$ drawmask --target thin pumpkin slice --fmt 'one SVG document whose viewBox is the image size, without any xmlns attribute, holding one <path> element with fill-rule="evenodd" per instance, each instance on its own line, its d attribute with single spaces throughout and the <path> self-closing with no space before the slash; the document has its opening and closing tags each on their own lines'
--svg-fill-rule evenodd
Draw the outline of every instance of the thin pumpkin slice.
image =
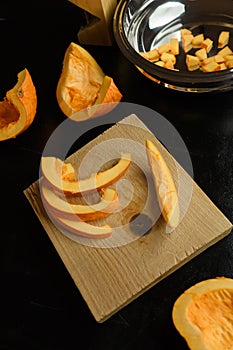
<svg viewBox="0 0 233 350">
<path fill-rule="evenodd" d="M 158 149 L 153 142 L 148 139 L 146 141 L 146 147 L 148 160 L 151 170 L 160 208 L 163 217 L 165 221 L 171 228 L 175 228 L 179 223 L 180 213 L 178 200 L 178 196 L 174 181 L 172 175 L 168 166 L 162 155 Z"/>
<path fill-rule="evenodd" d="M 49 206 L 49 210 L 61 217 L 72 219 L 75 214 L 80 220 L 86 221 L 90 221 L 99 219 L 110 215 L 113 211 L 117 209 L 119 205 L 119 201 L 118 196 L 116 190 L 110 188 L 102 189 L 102 193 L 100 199 L 97 203 L 91 204 L 74 204 L 70 203 L 65 199 L 59 196 L 60 195 L 47 186 L 42 181 L 41 187 L 41 191 L 42 197 L 46 206 Z"/>
<path fill-rule="evenodd" d="M 53 212 L 49 212 L 51 216 L 54 220 L 57 225 L 62 229 L 62 228 L 76 235 L 83 237 L 97 239 L 101 239 L 106 238 L 112 235 L 112 230 L 111 226 L 107 225 L 99 226 L 93 225 L 89 223 L 84 221 L 80 221 L 77 217 L 72 219 L 64 218 L 54 214 Z"/>
<path fill-rule="evenodd" d="M 59 191 L 61 191 L 68 195 L 81 195 L 82 193 L 89 192 L 101 189 L 106 187 L 110 185 L 119 179 L 127 170 L 130 165 L 131 161 L 131 154 L 127 153 L 121 153 L 121 156 L 116 164 L 110 168 L 104 171 L 94 174 L 87 179 L 77 180 L 75 176 L 75 172 L 73 168 L 73 181 L 65 180 L 62 177 L 63 168 L 65 163 L 61 159 L 51 156 L 43 156 L 41 159 L 41 170 L 44 177 L 53 187 Z M 69 172 L 69 177 L 71 176 L 71 172 Z M 69 167 L 73 167 L 70 163 Z M 65 165 L 65 170 L 67 167 L 67 165 Z"/>
<path fill-rule="evenodd" d="M 181 294 L 174 303 L 172 313 L 173 322 L 177 330 L 186 341 L 191 350 L 222 350 L 233 349 L 233 279 L 224 277 L 218 277 L 202 281 L 192 286 Z"/>
<path fill-rule="evenodd" d="M 99 108 L 99 111 L 97 107 L 104 103 L 116 103 L 122 99 L 122 94 L 114 83 L 112 78 L 107 76 L 91 54 L 81 46 L 73 42 L 71 42 L 65 53 L 63 61 L 62 71 L 57 84 L 56 92 L 56 96 L 58 104 L 63 113 L 68 117 L 76 120 L 83 119 L 83 114 L 85 110 L 85 117 L 88 118 L 106 113 L 115 107 L 115 105 L 111 104 L 107 110 Z M 90 108 L 95 105 L 94 109 Z M 78 113 L 82 111 L 80 115 Z"/>
<path fill-rule="evenodd" d="M 36 90 L 29 71 L 26 68 L 17 74 L 18 80 L 14 87 L 8 91 L 6 93 L 4 100 L 0 102 L 0 142 L 8 139 L 14 138 L 26 130 L 32 123 L 34 119 L 36 114 L 37 104 L 37 97 Z"/>
</svg>

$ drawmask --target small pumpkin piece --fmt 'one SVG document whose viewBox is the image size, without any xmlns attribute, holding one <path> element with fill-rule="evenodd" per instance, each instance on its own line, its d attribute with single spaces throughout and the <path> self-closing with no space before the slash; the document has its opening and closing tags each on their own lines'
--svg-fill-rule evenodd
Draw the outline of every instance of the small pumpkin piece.
<svg viewBox="0 0 233 350">
<path fill-rule="evenodd" d="M 224 277 L 218 277 L 202 281 L 192 286 L 181 294 L 174 303 L 172 311 L 172 317 L 174 325 L 182 337 L 186 340 L 187 344 L 191 350 L 224 350 L 233 348 L 233 279 Z"/>
<path fill-rule="evenodd" d="M 223 31 L 219 34 L 218 41 L 218 48 L 222 48 L 226 46 L 226 44 L 227 46 L 229 41 L 230 35 L 229 31 Z"/>
<path fill-rule="evenodd" d="M 155 64 L 161 67 L 165 67 L 165 62 L 164 62 L 160 60 L 156 62 L 155 63 Z"/>
<path fill-rule="evenodd" d="M 191 55 L 187 54 L 186 57 L 186 64 L 189 71 L 194 71 L 199 69 L 200 67 L 200 61 L 198 57 L 196 56 Z"/>
<path fill-rule="evenodd" d="M 200 59 L 198 60 L 202 61 L 207 58 L 207 53 L 205 49 L 203 48 L 200 49 L 195 52 L 195 55 Z"/>
<path fill-rule="evenodd" d="M 140 52 L 140 55 L 145 58 L 151 61 L 151 62 L 155 62 L 159 59 L 160 55 L 158 50 L 155 48 L 151 50 L 146 52 Z"/>
<path fill-rule="evenodd" d="M 0 102 L 0 142 L 8 139 L 14 138 L 26 130 L 31 125 L 34 120 L 36 114 L 37 104 L 37 98 L 36 89 L 33 82 L 30 74 L 28 70 L 25 69 L 18 73 L 18 80 L 16 84 L 13 88 L 6 92 L 6 95 L 3 101 Z"/>
<path fill-rule="evenodd" d="M 233 54 L 228 54 L 230 55 L 225 55 L 224 58 L 225 62 L 233 60 Z"/>
<path fill-rule="evenodd" d="M 192 47 L 195 48 L 201 48 L 201 46 L 204 40 L 204 36 L 201 32 L 201 34 L 199 34 L 193 37 L 192 42 Z"/>
<path fill-rule="evenodd" d="M 182 42 L 183 48 L 186 54 L 188 52 L 192 49 L 192 42 L 194 37 L 193 34 L 185 34 L 182 38 Z"/>
<path fill-rule="evenodd" d="M 219 64 L 214 61 L 210 62 L 206 64 L 202 65 L 201 69 L 202 69 L 203 72 L 212 72 L 219 71 L 221 69 Z"/>
<path fill-rule="evenodd" d="M 170 41 L 170 49 L 172 54 L 174 55 L 178 55 L 179 53 L 179 42 L 177 38 L 171 38 Z"/>
<path fill-rule="evenodd" d="M 219 63 L 220 69 L 220 70 L 224 70 L 228 68 L 226 64 L 227 63 L 221 63 L 220 65 Z M 232 62 L 233 64 L 233 61 Z M 233 65 L 232 66 L 233 68 Z M 230 67 L 229 66 L 229 68 L 230 68 Z"/>
<path fill-rule="evenodd" d="M 161 45 L 158 47 L 159 56 L 160 55 L 164 54 L 162 53 L 167 53 L 171 51 L 171 47 L 169 43 L 165 43 Z"/>
<path fill-rule="evenodd" d="M 163 52 L 160 58 L 162 61 L 166 63 L 166 62 L 170 62 L 174 65 L 176 63 L 176 59 L 175 55 L 172 55 L 174 54 L 164 52 L 164 54 Z"/>
<path fill-rule="evenodd" d="M 233 53 L 231 49 L 229 46 L 225 46 L 224 48 L 219 51 L 218 50 L 218 54 L 223 56 L 224 58 L 226 55 L 230 55 L 233 54 Z"/>
<path fill-rule="evenodd" d="M 221 55 L 218 54 L 214 56 L 214 58 L 216 62 L 216 63 L 220 64 L 225 62 L 225 58 Z"/>
<path fill-rule="evenodd" d="M 201 48 L 205 48 L 207 53 L 209 53 L 213 47 L 213 40 L 209 39 L 211 38 L 206 38 L 201 44 Z"/>
<path fill-rule="evenodd" d="M 233 68 L 233 60 L 228 60 L 226 63 L 227 68 L 229 69 Z"/>
</svg>

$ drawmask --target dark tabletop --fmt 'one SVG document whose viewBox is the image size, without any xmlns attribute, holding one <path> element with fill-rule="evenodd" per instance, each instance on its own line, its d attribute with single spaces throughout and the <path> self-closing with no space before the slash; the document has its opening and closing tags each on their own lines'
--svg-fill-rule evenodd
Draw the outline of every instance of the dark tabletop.
<svg viewBox="0 0 233 350">
<path fill-rule="evenodd" d="M 38 178 L 40 159 L 47 140 L 56 127 L 66 118 L 59 108 L 55 95 L 55 91 L 60 72 L 64 53 L 71 41 L 77 42 L 77 33 L 83 20 L 83 13 L 78 7 L 66 0 L 32 2 L 20 1 L 9 2 L 5 0 L 0 4 L 0 92 L 2 101 L 6 92 L 15 84 L 17 73 L 27 66 L 31 74 L 37 90 L 38 106 L 36 117 L 32 125 L 22 134 L 14 139 L 5 141 L 0 144 L 1 154 L 1 224 L 0 247 L 1 253 L 0 346 L 1 350 L 15 350 L 21 348 L 33 350 L 101 349 L 105 350 L 127 350 L 131 349 L 162 350 L 168 349 L 171 343 L 174 350 L 183 350 L 188 349 L 185 342 L 175 329 L 171 317 L 171 310 L 176 299 L 185 289 L 202 280 L 219 276 L 233 277 L 233 239 L 231 234 L 203 252 L 157 284 L 102 324 L 97 323 L 91 313 L 25 196 L 22 192 Z M 191 157 L 195 181 L 232 223 L 233 216 L 233 91 L 216 94 L 192 94 L 169 90 L 160 86 L 145 78 L 122 54 L 115 43 L 109 47 L 91 46 L 87 48 L 100 65 L 105 73 L 112 77 L 123 95 L 123 101 L 149 107 L 164 116 L 176 129 L 183 139 Z M 81 147 L 107 127 L 106 118 L 102 128 L 95 129 L 79 139 L 77 147 Z"/>
</svg>

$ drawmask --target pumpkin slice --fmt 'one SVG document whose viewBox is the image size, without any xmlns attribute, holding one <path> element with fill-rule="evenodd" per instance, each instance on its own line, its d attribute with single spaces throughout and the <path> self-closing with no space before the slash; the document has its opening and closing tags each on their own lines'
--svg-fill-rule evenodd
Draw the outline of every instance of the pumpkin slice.
<svg viewBox="0 0 233 350">
<path fill-rule="evenodd" d="M 69 219 L 61 217 L 50 212 L 51 216 L 58 225 L 59 226 L 70 232 L 79 236 L 88 238 L 101 239 L 109 237 L 112 233 L 112 229 L 109 225 L 97 226 L 88 223 L 84 221 L 80 221 L 77 217 L 74 219 Z"/>
<path fill-rule="evenodd" d="M 37 99 L 36 90 L 29 71 L 26 68 L 17 74 L 18 80 L 16 84 L 13 88 L 6 92 L 6 95 L 3 101 L 0 102 L 0 141 L 2 141 L 13 138 L 20 134 L 28 128 L 32 123 L 35 117 L 36 113 L 37 103 Z"/>
<path fill-rule="evenodd" d="M 42 173 L 47 180 L 52 186 L 58 190 L 63 192 L 68 195 L 80 195 L 83 193 L 101 189 L 106 187 L 119 179 L 125 173 L 129 166 L 131 162 L 131 154 L 127 153 L 122 153 L 120 158 L 116 165 L 104 171 L 94 174 L 90 177 L 86 179 L 80 180 L 75 179 L 74 181 L 62 180 L 62 170 L 64 165 L 63 161 L 58 158 L 54 157 L 41 157 L 41 169 Z"/>
<path fill-rule="evenodd" d="M 147 155 L 152 174 L 155 187 L 158 198 L 158 200 L 162 215 L 165 221 L 171 228 L 175 228 L 179 222 L 179 208 L 177 191 L 170 171 L 163 157 L 155 145 L 147 138 L 146 143 Z"/>
<path fill-rule="evenodd" d="M 64 217 L 70 219 L 75 215 L 81 220 L 87 221 L 96 220 L 107 216 L 119 207 L 119 202 L 117 193 L 114 189 L 108 188 L 102 190 L 102 195 L 100 201 L 94 204 L 85 205 L 79 204 L 71 204 L 66 200 L 62 198 L 50 188 L 43 183 L 41 185 L 41 193 L 47 207 L 48 204 L 50 210 L 59 216 Z"/>
<path fill-rule="evenodd" d="M 191 350 L 224 350 L 233 348 L 233 279 L 224 277 L 219 277 L 211 279 L 205 280 L 198 283 L 188 289 L 178 297 L 173 306 L 172 315 L 173 323 L 178 331 L 185 339 L 188 345 Z"/>
<path fill-rule="evenodd" d="M 56 97 L 59 105 L 62 111 L 67 117 L 71 117 L 78 121 L 79 117 L 78 112 L 85 110 L 86 114 L 86 118 L 94 116 L 96 112 L 96 107 L 93 111 L 90 107 L 96 104 L 97 105 L 108 102 L 120 102 L 122 95 L 114 83 L 111 77 L 106 76 L 102 69 L 96 61 L 90 54 L 89 52 L 79 45 L 71 42 L 65 53 L 62 70 L 57 86 L 56 93 Z M 98 115 L 106 113 L 105 109 L 99 110 Z M 83 119 L 83 113 L 81 113 L 79 118 Z M 113 103 L 112 108 L 115 107 Z"/>
</svg>

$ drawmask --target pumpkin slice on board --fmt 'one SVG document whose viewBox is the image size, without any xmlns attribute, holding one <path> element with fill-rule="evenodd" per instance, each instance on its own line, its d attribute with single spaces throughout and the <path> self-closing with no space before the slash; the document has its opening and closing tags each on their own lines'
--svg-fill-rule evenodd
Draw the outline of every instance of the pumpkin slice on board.
<svg viewBox="0 0 233 350">
<path fill-rule="evenodd" d="M 112 230 L 111 226 L 107 225 L 97 226 L 84 221 L 80 221 L 77 217 L 72 219 L 65 218 L 54 214 L 53 212 L 49 212 L 50 216 L 54 219 L 54 221 L 58 227 L 59 228 L 64 229 L 73 234 L 83 237 L 97 239 L 101 239 L 106 238 L 112 235 Z"/>
<path fill-rule="evenodd" d="M 119 179 L 127 170 L 130 165 L 131 161 L 131 154 L 127 153 L 122 153 L 117 163 L 111 167 L 103 171 L 94 174 L 88 178 L 80 180 L 76 180 L 75 171 L 73 167 L 73 174 L 70 168 L 72 169 L 72 164 L 69 164 L 69 177 L 72 177 L 72 181 L 68 180 L 64 180 L 64 176 L 63 167 L 67 168 L 67 164 L 60 159 L 52 156 L 43 156 L 41 159 L 41 171 L 44 177 L 48 182 L 52 186 L 57 190 L 63 192 L 67 195 L 79 195 L 104 188 L 110 185 Z"/>
<path fill-rule="evenodd" d="M 57 215 L 68 219 L 72 219 L 76 215 L 80 220 L 89 221 L 100 219 L 110 215 L 113 211 L 117 209 L 119 205 L 119 201 L 117 193 L 115 189 L 107 188 L 102 190 L 101 196 L 98 202 L 84 204 L 80 204 L 69 203 L 67 199 L 64 196 L 62 197 L 51 188 L 42 182 L 40 189 L 41 189 L 42 198 L 44 199 L 44 203 L 47 208 L 48 205 L 50 211 Z"/>
<path fill-rule="evenodd" d="M 6 95 L 3 101 L 0 102 L 0 141 L 2 141 L 13 138 L 25 131 L 32 123 L 34 119 L 36 114 L 37 104 L 37 97 L 36 90 L 29 71 L 26 68 L 18 73 L 18 80 L 16 84 L 13 88 L 6 92 Z"/>
<path fill-rule="evenodd" d="M 73 42 L 72 41 L 65 53 L 63 61 L 62 71 L 57 84 L 56 92 L 56 96 L 59 107 L 66 116 L 78 121 L 79 119 L 88 118 L 104 114 L 114 108 L 118 102 L 122 99 L 122 95 L 111 77 L 107 76 L 97 62 L 88 51 L 81 46 Z M 105 103 L 110 103 L 107 109 L 96 108 Z M 95 105 L 94 109 L 90 108 Z M 82 113 L 79 114 L 80 110 Z"/>
<path fill-rule="evenodd" d="M 172 175 L 168 166 L 162 155 L 154 143 L 147 139 L 146 144 L 147 155 L 152 174 L 153 179 L 158 200 L 162 215 L 165 221 L 171 228 L 175 228 L 179 223 L 180 213 L 178 200 L 178 196 L 174 181 Z"/>
<path fill-rule="evenodd" d="M 186 341 L 191 350 L 220 350 L 233 349 L 233 279 L 225 277 L 217 277 L 202 281 L 192 286 L 181 294 L 174 303 L 172 313 L 173 322 L 177 330 Z"/>
</svg>

